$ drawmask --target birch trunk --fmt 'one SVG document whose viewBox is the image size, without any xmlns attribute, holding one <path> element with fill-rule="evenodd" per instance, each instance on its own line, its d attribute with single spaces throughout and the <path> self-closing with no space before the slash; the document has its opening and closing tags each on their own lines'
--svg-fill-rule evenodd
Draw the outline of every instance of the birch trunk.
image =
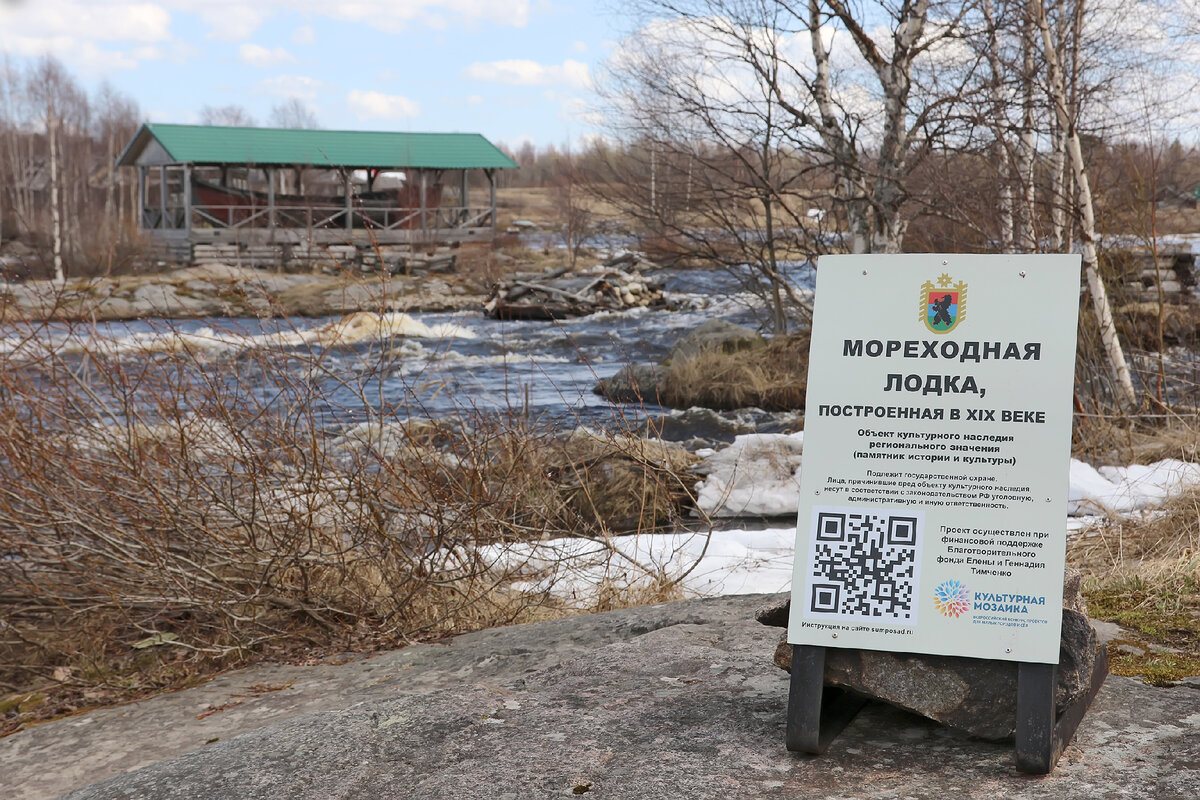
<svg viewBox="0 0 1200 800">
<path fill-rule="evenodd" d="M 820 135 L 831 157 L 833 168 L 838 176 L 850 235 L 850 251 L 855 254 L 869 253 L 872 239 L 871 220 L 865 187 L 861 184 L 857 169 L 857 153 L 840 126 L 831 93 L 831 72 L 829 54 L 822 39 L 822 21 L 818 0 L 809 0 L 809 32 L 815 67 L 812 94 L 820 116 Z"/>
<path fill-rule="evenodd" d="M 1028 0 L 1041 34 L 1049 76 L 1049 90 L 1057 119 L 1066 139 L 1067 151 L 1078 193 L 1080 218 L 1080 233 L 1083 252 L 1083 265 L 1096 316 L 1102 342 L 1115 382 L 1115 398 L 1119 407 L 1128 412 L 1135 410 L 1138 404 L 1130 373 L 1118 336 L 1104 284 L 1098 272 L 1094 210 L 1088 175 L 1083 160 L 1079 136 L 1073 120 L 1068 113 L 1066 91 L 1063 74 L 1041 0 Z"/>
<path fill-rule="evenodd" d="M 1034 127 L 1035 61 L 1034 56 L 1036 31 L 1034 19 L 1028 14 L 1022 25 L 1022 73 L 1021 77 L 1022 117 L 1018 150 L 1017 178 L 1019 182 L 1021 203 L 1017 220 L 1019 226 L 1015 241 L 1022 252 L 1031 253 L 1038 250 L 1034 228 L 1034 211 L 1036 199 L 1034 181 L 1035 134 Z"/>
<path fill-rule="evenodd" d="M 60 202 L 60 192 L 59 167 L 57 153 L 57 138 L 58 119 L 52 115 L 48 120 L 47 128 L 48 132 L 50 183 L 50 201 L 52 225 L 52 240 L 54 279 L 56 283 L 61 284 L 65 282 L 62 254 L 62 239 L 63 235 Z"/>
<path fill-rule="evenodd" d="M 865 156 L 856 149 L 841 129 L 831 100 L 829 55 L 821 38 L 822 30 L 819 0 L 809 0 L 809 32 L 816 67 L 812 92 L 821 116 L 821 135 L 845 183 L 856 188 L 847 204 L 854 252 L 896 253 L 900 251 L 907 226 L 902 216 L 902 207 L 906 197 L 904 182 L 908 167 L 909 134 L 908 127 L 908 107 L 913 60 L 920 50 L 919 44 L 925 28 L 929 0 L 906 0 L 895 25 L 889 54 L 882 52 L 844 0 L 823 0 L 845 27 L 857 50 L 874 72 L 883 94 L 883 136 L 873 164 L 864 165 Z M 873 175 L 873 185 L 868 186 L 863 174 Z"/>
<path fill-rule="evenodd" d="M 1054 252 L 1066 252 L 1067 238 L 1066 234 L 1068 199 L 1067 188 L 1069 182 L 1067 178 L 1066 138 L 1060 126 L 1056 126 L 1053 139 L 1054 147 L 1051 162 L 1052 177 L 1051 194 L 1052 209 L 1051 214 L 1051 245 Z"/>
<path fill-rule="evenodd" d="M 1000 186 L 998 194 L 998 213 L 999 236 L 1001 252 L 1009 253 L 1014 251 L 1014 237 L 1015 227 L 1011 161 L 1008 149 L 1005 144 L 1005 132 L 1007 118 L 1005 98 L 1001 89 L 1004 71 L 1000 57 L 997 30 L 991 0 L 984 0 L 982 6 L 988 33 L 986 49 L 986 57 L 991 75 L 989 90 L 991 104 L 990 125 L 994 139 L 993 152 Z"/>
</svg>

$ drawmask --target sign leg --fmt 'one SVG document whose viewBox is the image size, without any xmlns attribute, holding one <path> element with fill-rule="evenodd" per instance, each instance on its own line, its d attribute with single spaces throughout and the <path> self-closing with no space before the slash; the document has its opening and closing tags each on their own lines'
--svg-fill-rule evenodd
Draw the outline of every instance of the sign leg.
<svg viewBox="0 0 1200 800">
<path fill-rule="evenodd" d="M 1052 770 L 1057 759 L 1055 744 L 1055 729 L 1056 725 L 1055 702 L 1056 664 L 1019 663 L 1018 670 L 1016 735 L 1016 754 L 1018 770 L 1033 774 L 1047 774 Z"/>
<path fill-rule="evenodd" d="M 786 746 L 789 751 L 820 754 L 853 718 L 867 700 L 833 687 L 825 688 L 823 683 L 825 656 L 825 647 L 793 644 L 793 654 L 786 728 Z"/>
</svg>

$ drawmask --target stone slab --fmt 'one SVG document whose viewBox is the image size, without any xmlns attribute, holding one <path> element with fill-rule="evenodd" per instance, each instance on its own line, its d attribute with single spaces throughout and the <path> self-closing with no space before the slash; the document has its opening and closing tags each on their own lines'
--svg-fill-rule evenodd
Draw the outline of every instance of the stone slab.
<svg viewBox="0 0 1200 800">
<path fill-rule="evenodd" d="M 763 596 L 672 604 L 472 634 L 448 646 L 415 648 L 337 667 L 290 668 L 324 671 L 327 709 L 266 723 L 245 713 L 240 727 L 257 729 L 205 745 L 193 726 L 191 751 L 78 790 L 70 798 L 193 798 L 197 800 L 240 798 L 553 798 L 588 794 L 606 798 L 926 798 L 1195 798 L 1200 784 L 1200 691 L 1187 687 L 1158 690 L 1131 679 L 1110 677 L 1053 775 L 1033 778 L 1016 773 L 1011 746 L 972 739 L 937 724 L 883 704 L 870 704 L 820 758 L 790 754 L 782 748 L 788 677 L 770 662 L 778 632 L 752 619 Z M 153 749 L 157 738 L 203 700 L 191 690 L 133 706 L 142 721 L 106 731 L 98 721 L 90 738 L 64 747 L 58 732 L 83 721 L 72 717 L 0 740 L 0 780 L 12 780 L 14 767 L 51 774 L 74 759 L 86 773 L 97 752 L 124 735 Z M 337 677 L 337 670 L 359 673 L 372 661 L 387 667 L 369 679 Z M 39 733 L 44 746 L 16 751 L 11 740 Z M 35 795 L 17 784 L 20 797 L 50 796 L 48 783 Z"/>
</svg>

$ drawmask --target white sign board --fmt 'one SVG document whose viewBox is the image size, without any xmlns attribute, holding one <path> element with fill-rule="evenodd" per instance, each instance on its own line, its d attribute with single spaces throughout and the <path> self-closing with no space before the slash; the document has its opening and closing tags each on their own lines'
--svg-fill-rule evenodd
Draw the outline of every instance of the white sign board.
<svg viewBox="0 0 1200 800">
<path fill-rule="evenodd" d="M 801 489 L 788 642 L 802 644 L 1050 663 L 1058 662 L 1080 263 L 1075 255 L 955 255 L 826 256 L 819 261 L 809 366 Z"/>
</svg>

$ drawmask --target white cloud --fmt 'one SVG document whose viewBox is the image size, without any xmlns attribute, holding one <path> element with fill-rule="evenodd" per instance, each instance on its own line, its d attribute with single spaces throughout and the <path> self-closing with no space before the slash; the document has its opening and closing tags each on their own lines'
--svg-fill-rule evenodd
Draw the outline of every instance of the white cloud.
<svg viewBox="0 0 1200 800">
<path fill-rule="evenodd" d="M 206 7 L 199 11 L 201 18 L 211 26 L 210 38 L 233 42 L 247 39 L 254 33 L 267 17 L 266 8 L 252 8 L 239 4 L 224 5 L 218 4 L 216 8 Z"/>
<path fill-rule="evenodd" d="M 385 32 L 402 33 L 418 25 L 425 28 L 442 29 L 485 22 L 512 27 L 523 27 L 530 19 L 532 0 L 391 0 L 384 2 L 377 0 L 259 0 L 251 4 L 242 0 L 158 0 L 162 5 L 198 14 L 211 28 L 210 35 L 215 38 L 233 41 L 245 40 L 270 18 L 282 15 L 303 14 L 312 19 L 328 18 L 361 23 Z"/>
<path fill-rule="evenodd" d="M 297 59 L 282 47 L 270 49 L 251 43 L 245 43 L 239 49 L 239 57 L 242 62 L 253 66 L 265 68 L 293 62 Z"/>
<path fill-rule="evenodd" d="M 360 120 L 377 119 L 402 119 L 418 117 L 420 113 L 419 104 L 403 96 L 386 94 L 375 91 L 356 90 L 351 91 L 347 97 L 347 103 Z"/>
<path fill-rule="evenodd" d="M 474 94 L 467 97 L 466 100 L 467 104 L 472 105 L 480 105 L 484 103 L 484 98 L 480 95 Z"/>
<path fill-rule="evenodd" d="M 584 41 L 578 40 L 572 43 L 571 48 L 572 52 L 579 54 L 586 53 L 588 50 L 588 46 Z"/>
<path fill-rule="evenodd" d="M 290 74 L 281 75 L 259 81 L 256 85 L 257 90 L 281 98 L 295 98 L 308 101 L 314 100 L 325 86 L 324 82 L 307 76 Z"/>
<path fill-rule="evenodd" d="M 56 55 L 71 67 L 94 73 L 136 68 L 141 60 L 162 58 L 162 52 L 155 44 L 170 41 L 170 14 L 157 4 L 132 2 L 105 2 L 83 3 L 72 0 L 38 0 L 34 2 L 0 4 L 0 51 L 22 56 Z M 133 45 L 127 49 L 120 44 Z"/>
<path fill-rule="evenodd" d="M 574 87 L 584 88 L 590 85 L 590 76 L 587 64 L 570 59 L 565 60 L 561 65 L 544 65 L 527 59 L 512 59 L 490 62 L 476 62 L 467 67 L 463 73 L 465 77 L 475 80 L 513 85 L 522 85 L 535 86 L 565 84 Z"/>
<path fill-rule="evenodd" d="M 129 2 L 77 2 L 73 0 L 37 0 L 33 2 L 0 5 L 0 33 L 32 38 L 66 37 L 79 40 L 124 41 L 146 43 L 170 39 L 170 14 L 160 4 Z"/>
<path fill-rule="evenodd" d="M 531 7 L 531 0 L 395 0 L 385 3 L 368 0 L 334 0 L 327 2 L 309 0 L 301 3 L 311 13 L 323 13 L 340 19 L 364 23 L 381 30 L 396 33 L 402 32 L 415 23 L 438 30 L 445 29 L 454 24 L 466 24 L 484 22 L 521 28 L 528 23 Z"/>
<path fill-rule="evenodd" d="M 305 25 L 296 28 L 291 35 L 291 39 L 296 45 L 307 46 L 316 43 L 316 33 L 312 26 Z"/>
</svg>

